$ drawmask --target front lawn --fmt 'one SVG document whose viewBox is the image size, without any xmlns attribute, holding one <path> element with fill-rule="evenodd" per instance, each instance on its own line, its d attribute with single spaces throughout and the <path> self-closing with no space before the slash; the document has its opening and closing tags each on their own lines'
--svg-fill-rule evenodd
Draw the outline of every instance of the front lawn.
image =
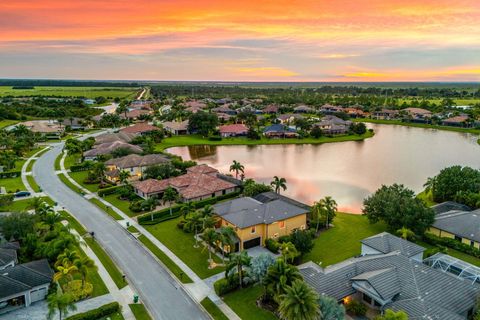
<svg viewBox="0 0 480 320">
<path fill-rule="evenodd" d="M 79 154 L 76 154 L 72 155 L 68 155 L 65 157 L 64 164 L 65 169 L 69 170 L 71 166 L 78 163 L 79 158 L 80 160 L 80 156 Z"/>
<path fill-rule="evenodd" d="M 357 255 L 361 254 L 361 245 L 360 240 L 365 238 L 382 232 L 386 230 L 386 226 L 384 223 L 370 224 L 368 220 L 365 216 L 354 214 L 342 213 L 338 212 L 334 222 L 334 227 L 320 233 L 319 237 L 315 239 L 315 245 L 312 251 L 303 257 L 303 261 L 312 261 L 319 264 L 323 267 L 340 262 Z"/>
<path fill-rule="evenodd" d="M 26 177 L 29 184 L 32 189 L 36 192 L 40 192 L 41 188 L 39 186 L 36 182 L 33 176 L 31 175 L 27 175 Z"/>
<path fill-rule="evenodd" d="M 129 306 L 132 311 L 134 315 L 136 320 L 150 320 L 152 319 L 148 312 L 143 304 L 129 304 Z"/>
<path fill-rule="evenodd" d="M 159 144 L 156 145 L 156 150 L 162 151 L 171 147 L 197 145 L 254 145 L 277 144 L 317 144 L 348 141 L 357 141 L 372 137 L 375 133 L 368 131 L 362 135 L 342 135 L 331 137 L 326 137 L 314 138 L 310 137 L 302 139 L 298 138 L 272 139 L 263 137 L 258 140 L 252 140 L 245 137 L 235 137 L 223 138 L 219 141 L 213 141 L 206 139 L 199 135 L 192 135 L 174 136 L 166 138 Z"/>
<path fill-rule="evenodd" d="M 58 175 L 59 179 L 68 187 L 72 190 L 82 195 L 84 194 L 84 192 L 70 181 L 63 173 L 59 174 Z"/>
<path fill-rule="evenodd" d="M 114 206 L 121 210 L 123 212 L 130 217 L 133 217 L 141 214 L 145 214 L 145 212 L 135 212 L 131 211 L 129 207 L 130 205 L 130 201 L 126 200 L 122 200 L 118 199 L 118 194 L 114 193 L 114 194 L 107 195 L 102 198 Z M 137 198 L 140 199 L 140 197 Z"/>
<path fill-rule="evenodd" d="M 86 189 L 92 192 L 97 192 L 98 190 L 98 183 L 92 184 L 88 184 L 84 183 L 84 181 L 87 177 L 89 172 L 87 171 L 82 171 L 78 172 L 71 172 L 69 173 L 70 177 L 74 179 L 75 181 Z"/>
<path fill-rule="evenodd" d="M 139 242 L 140 241 L 170 270 L 182 283 L 192 283 L 193 281 L 183 272 L 181 268 L 177 265 L 162 251 L 152 242 L 144 235 L 138 237 Z"/>
<path fill-rule="evenodd" d="M 240 289 L 230 293 L 226 294 L 223 298 L 224 302 L 242 319 L 248 320 L 252 319 L 259 320 L 274 320 L 278 319 L 274 314 L 257 306 L 256 302 L 258 298 L 262 295 L 263 289 L 260 285 L 256 285 L 251 287 Z"/>
<path fill-rule="evenodd" d="M 19 176 L 15 178 L 1 178 L 0 181 L 0 187 L 5 187 L 7 193 L 13 193 L 18 191 L 22 191 L 26 190 L 21 178 L 19 174 Z"/>
<path fill-rule="evenodd" d="M 112 209 L 107 206 L 99 200 L 95 198 L 88 200 L 93 203 L 98 207 L 104 211 L 109 215 L 116 220 L 123 220 L 123 217 L 122 217 Z"/>
<path fill-rule="evenodd" d="M 21 200 L 13 201 L 13 203 L 7 206 L 1 206 L 0 208 L 0 212 L 20 212 L 25 211 L 31 209 L 31 206 L 32 198 L 28 198 L 30 199 L 25 199 Z M 40 198 L 51 205 L 53 205 L 54 204 L 52 200 L 48 197 L 42 197 Z"/>
<path fill-rule="evenodd" d="M 212 269 L 208 269 L 208 251 L 201 246 L 198 248 L 194 248 L 195 241 L 192 233 L 185 233 L 177 227 L 177 223 L 183 218 L 178 216 L 178 218 L 162 222 L 152 226 L 145 225 L 144 228 L 146 229 L 166 246 L 178 257 L 196 273 L 200 278 L 204 279 L 223 271 L 224 271 L 224 267 L 219 267 Z M 214 255 L 211 256 L 218 262 L 221 262 L 221 259 Z"/>
<path fill-rule="evenodd" d="M 201 304 L 207 311 L 214 320 L 228 320 L 228 317 L 220 310 L 218 306 L 213 303 L 207 296 L 205 299 L 201 301 Z"/>
</svg>

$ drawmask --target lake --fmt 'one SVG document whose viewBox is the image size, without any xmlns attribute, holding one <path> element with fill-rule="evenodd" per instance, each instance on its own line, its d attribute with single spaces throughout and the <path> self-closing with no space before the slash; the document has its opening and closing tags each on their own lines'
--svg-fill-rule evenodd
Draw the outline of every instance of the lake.
<svg viewBox="0 0 480 320">
<path fill-rule="evenodd" d="M 369 124 L 375 131 L 375 136 L 364 141 L 332 143 L 316 145 L 270 145 L 248 146 L 194 146 L 168 148 L 168 152 L 181 156 L 185 160 L 192 160 L 210 165 L 227 174 L 233 160 L 237 160 L 245 166 L 245 176 L 268 184 L 275 175 L 286 178 L 287 182 L 287 189 L 284 194 L 310 204 L 327 195 L 331 196 L 337 201 L 340 211 L 360 213 L 363 199 L 384 184 L 400 183 L 420 193 L 427 178 L 435 175 L 443 168 L 453 165 L 466 165 L 480 169 L 480 147 L 477 143 L 478 136 L 462 133 L 392 125 Z"/>
</svg>

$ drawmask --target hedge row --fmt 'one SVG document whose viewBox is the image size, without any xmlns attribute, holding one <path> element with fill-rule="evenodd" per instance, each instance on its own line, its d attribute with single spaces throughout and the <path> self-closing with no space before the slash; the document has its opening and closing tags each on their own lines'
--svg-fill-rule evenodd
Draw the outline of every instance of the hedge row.
<svg viewBox="0 0 480 320">
<path fill-rule="evenodd" d="M 119 189 L 123 187 L 124 186 L 112 186 L 114 187 L 109 187 L 101 189 L 98 190 L 97 194 L 101 197 L 108 195 L 110 195 L 116 193 L 118 190 Z"/>
<path fill-rule="evenodd" d="M 141 224 L 148 222 L 149 224 L 153 224 L 158 218 L 160 221 L 156 222 L 158 223 L 166 220 L 161 220 L 168 215 L 170 217 L 170 208 L 166 208 L 153 213 L 154 221 L 151 221 L 151 214 L 147 214 L 139 216 L 136 220 Z M 241 192 L 235 192 L 228 194 L 203 200 L 192 202 L 195 209 L 201 208 L 207 205 L 212 205 L 222 200 L 233 198 L 238 196 Z M 172 207 L 172 214 L 178 213 L 181 209 L 181 205 L 177 205 Z"/>
<path fill-rule="evenodd" d="M 21 171 L 12 171 L 8 172 L 1 172 L 0 175 L 0 179 L 5 178 L 13 178 L 21 176 Z"/>
<path fill-rule="evenodd" d="M 70 166 L 70 171 L 73 172 L 85 171 L 90 170 L 93 166 L 93 162 L 89 161 L 86 161 L 80 164 Z"/>
<path fill-rule="evenodd" d="M 214 283 L 214 289 L 217 295 L 222 296 L 237 289 L 239 286 L 239 280 L 238 273 L 237 273 L 232 276 L 227 278 L 222 278 L 218 280 Z"/>
<path fill-rule="evenodd" d="M 475 257 L 480 258 L 480 250 L 467 244 L 461 242 L 457 240 L 450 238 L 439 237 L 429 233 L 426 233 L 423 238 L 424 241 L 432 245 L 448 247 L 462 252 Z"/>
<path fill-rule="evenodd" d="M 142 225 L 154 225 L 159 223 L 162 222 L 174 219 L 180 217 L 182 214 L 179 212 L 178 212 L 174 214 L 173 212 L 171 216 L 168 211 L 163 217 L 159 218 L 154 218 L 154 220 L 152 221 L 150 216 L 150 220 L 149 221 L 145 221 L 139 223 Z"/>
<path fill-rule="evenodd" d="M 118 302 L 114 302 L 107 304 L 95 309 L 68 317 L 66 320 L 94 320 L 99 319 L 120 311 L 120 306 Z"/>
</svg>

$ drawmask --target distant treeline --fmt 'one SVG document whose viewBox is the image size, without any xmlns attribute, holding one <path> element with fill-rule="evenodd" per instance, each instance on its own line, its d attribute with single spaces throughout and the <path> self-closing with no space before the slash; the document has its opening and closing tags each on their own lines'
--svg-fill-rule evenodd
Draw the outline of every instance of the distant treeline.
<svg viewBox="0 0 480 320">
<path fill-rule="evenodd" d="M 23 90 L 28 89 L 28 90 L 36 88 L 33 86 L 13 86 L 12 89 L 17 90 Z"/>
<path fill-rule="evenodd" d="M 17 79 L 0 79 L 0 86 L 12 86 L 16 89 L 21 89 L 22 87 L 26 87 L 23 89 L 31 89 L 36 86 L 52 86 L 75 87 L 137 87 L 141 85 L 137 82 L 123 81 L 91 81 L 69 80 L 39 80 Z"/>
</svg>

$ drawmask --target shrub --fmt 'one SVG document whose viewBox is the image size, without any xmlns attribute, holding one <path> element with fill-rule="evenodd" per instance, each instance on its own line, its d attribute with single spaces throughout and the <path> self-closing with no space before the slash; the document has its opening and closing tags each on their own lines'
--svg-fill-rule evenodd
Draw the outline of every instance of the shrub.
<svg viewBox="0 0 480 320">
<path fill-rule="evenodd" d="M 120 311 L 120 306 L 118 302 L 113 302 L 108 304 L 107 304 L 100 307 L 86 312 L 77 314 L 66 318 L 66 320 L 96 320 Z"/>
<path fill-rule="evenodd" d="M 280 243 L 284 243 L 291 242 L 291 237 L 288 235 L 283 235 L 285 236 L 281 236 L 278 238 L 278 242 Z"/>
<path fill-rule="evenodd" d="M 122 188 L 122 186 L 112 186 L 114 187 L 110 187 L 104 188 L 102 189 L 97 192 L 100 197 L 103 197 L 107 195 L 113 194 L 119 191 L 120 188 Z"/>
<path fill-rule="evenodd" d="M 84 299 L 88 297 L 92 294 L 93 290 L 93 286 L 90 282 L 85 282 L 83 288 L 82 287 L 82 281 L 80 280 L 75 280 L 68 282 L 63 288 L 64 291 L 72 295 L 74 301 L 78 301 Z"/>
<path fill-rule="evenodd" d="M 314 246 L 313 237 L 314 233 L 312 231 L 306 230 L 296 230 L 296 231 L 292 233 L 290 237 L 290 241 L 293 243 L 296 248 L 302 255 L 308 253 L 312 250 Z"/>
<path fill-rule="evenodd" d="M 12 194 L 3 194 L 5 195 L 0 195 L 0 206 L 6 206 L 11 204 L 14 200 L 14 195 Z"/>
<path fill-rule="evenodd" d="M 73 165 L 70 167 L 70 171 L 73 172 L 85 171 L 90 170 L 93 166 L 94 162 L 90 161 L 86 161 L 80 164 L 77 164 Z"/>
<path fill-rule="evenodd" d="M 267 249 L 273 253 L 277 254 L 279 249 L 280 245 L 276 240 L 272 238 L 269 238 L 265 240 L 265 245 Z"/>
<path fill-rule="evenodd" d="M 367 310 L 367 306 L 362 303 L 355 300 L 352 300 L 345 305 L 347 312 L 357 316 L 363 316 L 366 314 Z"/>
<path fill-rule="evenodd" d="M 1 172 L 0 175 L 0 179 L 5 178 L 15 178 L 21 176 L 21 171 L 12 171 L 8 172 Z"/>
<path fill-rule="evenodd" d="M 184 224 L 185 226 L 186 221 L 182 220 L 178 223 L 177 224 L 177 228 L 179 228 L 181 230 L 185 229 L 184 228 Z"/>
<path fill-rule="evenodd" d="M 130 203 L 129 208 L 132 212 L 141 212 L 142 210 L 141 203 L 144 201 L 142 200 L 138 200 Z M 138 221 L 140 222 L 140 218 L 141 218 L 140 216 Z"/>
<path fill-rule="evenodd" d="M 423 240 L 428 243 L 436 246 L 442 249 L 442 247 L 446 247 L 454 249 L 475 257 L 480 258 L 480 250 L 467 244 L 465 244 L 457 240 L 450 238 L 445 238 L 439 237 L 429 233 L 427 233 L 423 236 Z"/>
<path fill-rule="evenodd" d="M 220 136 L 211 136 L 207 139 L 210 141 L 221 141 L 222 139 L 222 137 Z"/>
<path fill-rule="evenodd" d="M 239 283 L 238 274 L 235 274 L 227 278 L 222 278 L 218 280 L 214 283 L 214 288 L 217 295 L 221 296 L 226 294 L 235 290 L 239 287 Z"/>
</svg>

